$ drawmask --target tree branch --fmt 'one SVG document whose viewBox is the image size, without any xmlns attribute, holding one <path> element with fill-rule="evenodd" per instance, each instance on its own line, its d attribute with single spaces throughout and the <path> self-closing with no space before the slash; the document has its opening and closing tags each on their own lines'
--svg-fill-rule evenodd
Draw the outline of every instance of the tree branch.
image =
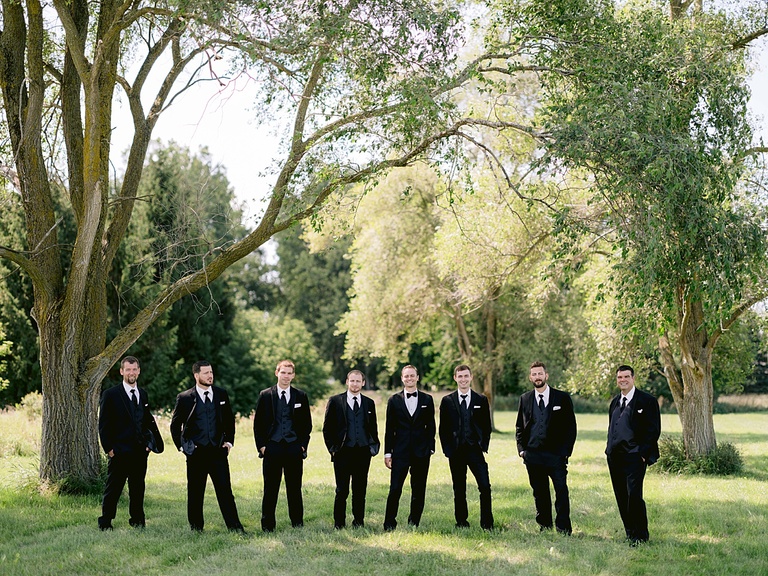
<svg viewBox="0 0 768 576">
<path fill-rule="evenodd" d="M 706 346 L 711 350 L 713 350 L 718 340 L 736 321 L 740 317 L 749 309 L 754 305 L 768 297 L 768 287 L 754 295 L 743 302 L 733 310 L 729 318 L 720 324 L 713 332 Z"/>
</svg>

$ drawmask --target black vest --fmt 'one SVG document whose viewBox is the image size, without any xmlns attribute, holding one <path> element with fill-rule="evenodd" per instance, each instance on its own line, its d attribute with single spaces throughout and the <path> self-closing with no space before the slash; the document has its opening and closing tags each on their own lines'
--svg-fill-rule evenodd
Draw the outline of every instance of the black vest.
<svg viewBox="0 0 768 576">
<path fill-rule="evenodd" d="M 460 445 L 463 444 L 471 446 L 478 445 L 480 440 L 471 425 L 470 411 L 469 407 L 471 400 L 471 393 L 468 393 L 464 403 L 462 400 L 461 395 L 459 395 L 459 408 L 461 431 L 459 442 Z M 464 408 L 465 402 L 467 407 Z"/>
<path fill-rule="evenodd" d="M 144 409 L 139 398 L 138 389 L 136 395 L 138 401 L 138 405 L 129 399 L 129 404 L 131 408 L 131 415 L 134 426 L 134 433 L 135 443 L 138 448 L 144 449 L 146 445 L 143 437 L 142 428 Z"/>
<path fill-rule="evenodd" d="M 216 414 L 215 407 L 212 400 L 208 403 L 204 402 L 203 399 L 198 397 L 194 413 L 194 417 L 197 429 L 197 433 L 190 439 L 198 446 L 215 446 L 217 442 L 216 438 L 218 437 L 217 431 Z"/>
<path fill-rule="evenodd" d="M 608 440 L 607 454 L 618 454 L 638 452 L 639 448 L 634 437 L 634 433 L 629 424 L 631 413 L 630 404 L 629 402 L 623 411 L 620 410 L 621 401 L 619 401 L 612 414 Z"/>
<path fill-rule="evenodd" d="M 528 443 L 528 448 L 541 448 L 545 444 L 546 440 L 549 417 L 549 411 L 545 406 L 543 410 L 539 408 L 538 399 L 538 394 L 534 394 L 534 404 L 532 414 L 532 422 L 533 420 Z"/>
<path fill-rule="evenodd" d="M 277 406 L 275 416 L 275 425 L 270 440 L 277 442 L 283 441 L 291 443 L 297 440 L 297 435 L 294 429 L 292 414 L 289 403 L 283 400 L 278 393 Z"/>
<path fill-rule="evenodd" d="M 345 447 L 360 447 L 369 445 L 365 430 L 364 421 L 364 412 L 361 401 L 357 413 L 346 402 L 347 422 L 347 433 L 344 444 Z"/>
</svg>

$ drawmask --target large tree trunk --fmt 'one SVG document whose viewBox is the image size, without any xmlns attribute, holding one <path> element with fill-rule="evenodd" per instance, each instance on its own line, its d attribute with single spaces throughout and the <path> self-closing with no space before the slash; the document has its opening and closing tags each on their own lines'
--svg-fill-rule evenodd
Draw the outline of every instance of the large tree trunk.
<svg viewBox="0 0 768 576">
<path fill-rule="evenodd" d="M 47 481 L 66 481 L 76 485 L 86 485 L 98 478 L 101 464 L 98 436 L 97 419 L 100 391 L 100 385 L 84 383 L 82 374 L 67 356 L 61 341 L 47 325 L 40 332 L 43 399 L 43 419 L 40 461 L 40 479 Z"/>
<path fill-rule="evenodd" d="M 659 346 L 667 380 L 675 402 L 682 427 L 683 439 L 687 456 L 691 458 L 708 454 L 716 447 L 713 417 L 712 343 L 704 327 L 703 318 L 703 308 L 700 302 L 692 302 L 680 296 L 679 301 L 681 307 L 678 337 L 676 339 L 678 350 L 674 352 L 669 337 L 665 334 L 660 337 Z"/>
</svg>

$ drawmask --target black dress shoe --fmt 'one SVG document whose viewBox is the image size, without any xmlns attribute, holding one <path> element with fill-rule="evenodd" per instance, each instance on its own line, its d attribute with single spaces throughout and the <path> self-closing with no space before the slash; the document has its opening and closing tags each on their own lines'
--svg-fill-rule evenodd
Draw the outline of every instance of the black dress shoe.
<svg viewBox="0 0 768 576">
<path fill-rule="evenodd" d="M 112 531 L 113 529 L 113 527 L 110 522 L 110 524 L 99 525 L 100 532 L 101 531 Z"/>
<path fill-rule="evenodd" d="M 465 521 L 461 522 L 457 522 L 455 525 L 456 528 L 468 528 L 471 526 L 470 525 L 468 521 Z"/>
<path fill-rule="evenodd" d="M 393 525 L 389 524 L 385 524 L 383 528 L 385 532 L 390 532 L 394 531 L 396 527 Z"/>
<path fill-rule="evenodd" d="M 145 521 L 135 521 L 129 520 L 129 525 L 134 528 L 144 529 L 145 527 Z"/>
<path fill-rule="evenodd" d="M 247 535 L 247 534 L 243 527 L 239 526 L 240 527 L 235 527 L 227 529 L 231 532 L 236 533 L 242 535 Z"/>
</svg>

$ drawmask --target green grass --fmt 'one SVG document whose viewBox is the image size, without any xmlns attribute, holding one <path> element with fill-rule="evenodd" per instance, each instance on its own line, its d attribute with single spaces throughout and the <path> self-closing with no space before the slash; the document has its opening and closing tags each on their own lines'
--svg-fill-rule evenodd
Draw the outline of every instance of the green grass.
<svg viewBox="0 0 768 576">
<path fill-rule="evenodd" d="M 248 536 L 227 533 L 209 485 L 205 508 L 206 532 L 194 535 L 187 529 L 184 457 L 172 450 L 150 457 L 146 497 L 147 527 L 142 533 L 127 527 L 127 494 L 121 499 L 113 533 L 100 533 L 95 522 L 100 512 L 100 497 L 42 494 L 34 488 L 39 423 L 18 412 L 0 413 L 0 574 L 160 574 L 164 575 L 227 574 L 313 576 L 341 574 L 488 576 L 500 574 L 541 575 L 753 575 L 768 574 L 768 413 L 717 415 L 714 420 L 720 439 L 737 444 L 745 459 L 745 470 L 740 477 L 675 476 L 649 471 L 645 485 L 652 542 L 633 550 L 622 543 L 623 531 L 610 485 L 604 454 L 606 415 L 578 415 L 579 435 L 569 474 L 574 534 L 570 539 L 554 533 L 540 534 L 534 521 L 533 500 L 523 465 L 515 454 L 513 412 L 498 412 L 495 425 L 504 432 L 493 435 L 489 459 L 497 530 L 490 534 L 479 529 L 477 493 L 469 479 L 470 530 L 455 530 L 448 463 L 440 453 L 433 458 L 424 517 L 420 529 L 401 528 L 389 534 L 381 530 L 389 476 L 380 455 L 372 463 L 365 530 L 332 530 L 333 473 L 319 430 L 320 418 L 315 413 L 315 429 L 305 470 L 305 528 L 294 531 L 288 521 L 284 493 L 279 502 L 277 532 L 266 536 L 260 532 L 261 468 L 253 443 L 250 420 L 241 421 L 231 463 L 235 496 Z M 663 417 L 664 433 L 680 434 L 676 415 Z M 406 523 L 409 490 L 402 497 L 399 521 Z M 160 427 L 167 432 L 167 420 Z"/>
</svg>

